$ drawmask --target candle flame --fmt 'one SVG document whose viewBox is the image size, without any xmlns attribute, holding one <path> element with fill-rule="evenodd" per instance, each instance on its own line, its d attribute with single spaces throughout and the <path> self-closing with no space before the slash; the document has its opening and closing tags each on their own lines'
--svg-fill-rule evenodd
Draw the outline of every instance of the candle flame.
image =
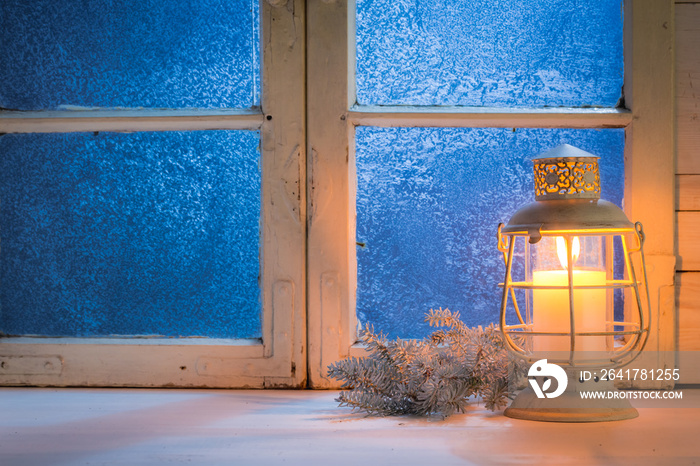
<svg viewBox="0 0 700 466">
<path fill-rule="evenodd" d="M 557 253 L 559 260 L 563 268 L 566 269 L 568 268 L 568 261 L 566 241 L 563 237 L 556 237 L 556 241 Z M 580 254 L 580 242 L 579 237 L 573 237 L 572 244 L 572 252 L 573 262 L 576 262 Z"/>
</svg>

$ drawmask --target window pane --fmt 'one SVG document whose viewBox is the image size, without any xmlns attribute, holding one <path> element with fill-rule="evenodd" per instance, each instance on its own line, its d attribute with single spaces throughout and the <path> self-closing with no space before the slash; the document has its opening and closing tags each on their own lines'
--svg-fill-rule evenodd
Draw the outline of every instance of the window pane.
<svg viewBox="0 0 700 466">
<path fill-rule="evenodd" d="M 622 0 L 600 0 L 584 2 L 576 0 L 481 0 L 461 1 L 441 0 L 417 2 L 413 0 L 357 0 L 357 102 L 362 105 L 450 105 L 500 107 L 592 106 L 615 107 L 620 99 L 623 80 L 623 41 Z"/>
<path fill-rule="evenodd" d="M 362 323 L 368 322 L 393 337 L 420 338 L 431 332 L 423 320 L 428 309 L 442 307 L 461 312 L 464 322 L 471 326 L 488 324 L 498 320 L 501 294 L 497 284 L 503 281 L 504 268 L 502 255 L 497 251 L 496 232 L 498 223 L 507 221 L 518 208 L 534 200 L 534 190 L 532 158 L 562 143 L 568 143 L 599 156 L 603 198 L 620 205 L 622 201 L 624 178 L 623 160 L 624 129 L 586 130 L 559 129 L 429 128 L 394 128 L 358 127 L 356 131 L 357 211 L 357 315 Z"/>
<path fill-rule="evenodd" d="M 259 132 L 250 131 L 208 131 L 204 132 L 86 133 L 52 134 L 8 134 L 0 137 L 0 332 L 13 335 L 32 334 L 59 336 L 151 335 L 246 338 L 261 336 L 259 273 L 259 227 L 260 207 Z"/>
<path fill-rule="evenodd" d="M 224 108 L 249 108 L 259 103 L 258 0 L 233 1 L 219 0 L 187 2 L 155 0 L 3 0 L 0 5 L 0 108 L 25 110 L 58 109 L 68 107 Z"/>
</svg>

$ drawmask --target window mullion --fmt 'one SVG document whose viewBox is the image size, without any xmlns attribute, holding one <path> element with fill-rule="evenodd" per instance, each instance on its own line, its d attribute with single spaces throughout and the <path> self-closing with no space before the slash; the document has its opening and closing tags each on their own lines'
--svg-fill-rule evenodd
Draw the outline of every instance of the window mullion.
<svg viewBox="0 0 700 466">
<path fill-rule="evenodd" d="M 209 130 L 217 129 L 226 130 L 259 130 L 264 119 L 260 109 L 242 110 L 106 110 L 63 111 L 0 112 L 0 133 L 40 133 L 92 131 L 164 131 Z"/>
<path fill-rule="evenodd" d="M 349 113 L 349 119 L 354 125 L 388 127 L 395 126 L 464 127 L 510 127 L 533 128 L 539 127 L 558 128 L 612 128 L 628 126 L 632 120 L 631 112 L 621 109 L 551 109 L 539 110 L 486 108 L 430 107 L 415 108 L 409 107 L 354 107 Z"/>
<path fill-rule="evenodd" d="M 307 218 L 308 238 L 307 270 L 309 383 L 315 388 L 330 388 L 337 384 L 327 377 L 326 367 L 340 357 L 347 356 L 349 347 L 355 342 L 354 290 L 355 272 L 351 246 L 355 243 L 354 220 L 354 160 L 352 125 L 348 120 L 349 94 L 352 88 L 348 77 L 352 69 L 349 48 L 353 40 L 347 32 L 354 34 L 350 12 L 354 11 L 353 0 L 338 0 L 333 2 L 308 2 L 307 27 L 307 96 L 308 210 Z"/>
</svg>

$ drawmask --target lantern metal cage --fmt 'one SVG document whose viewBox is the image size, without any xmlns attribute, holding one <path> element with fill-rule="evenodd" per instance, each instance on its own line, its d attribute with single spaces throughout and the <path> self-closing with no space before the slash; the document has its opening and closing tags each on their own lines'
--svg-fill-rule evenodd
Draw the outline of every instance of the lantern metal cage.
<svg viewBox="0 0 700 466">
<path fill-rule="evenodd" d="M 562 145 L 534 160 L 536 202 L 519 209 L 507 223 L 498 226 L 498 248 L 503 254 L 506 270 L 502 290 L 500 326 L 509 349 L 529 364 L 546 357 L 550 362 L 572 367 L 601 366 L 621 366 L 629 363 L 642 351 L 648 338 L 650 325 L 650 306 L 643 250 L 644 234 L 641 223 L 631 223 L 622 210 L 612 203 L 599 199 L 600 191 L 597 157 L 568 145 Z"/>
</svg>

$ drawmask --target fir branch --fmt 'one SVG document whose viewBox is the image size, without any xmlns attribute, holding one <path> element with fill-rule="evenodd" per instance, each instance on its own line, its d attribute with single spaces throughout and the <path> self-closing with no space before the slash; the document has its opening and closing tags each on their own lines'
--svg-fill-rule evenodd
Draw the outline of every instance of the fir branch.
<svg viewBox="0 0 700 466">
<path fill-rule="evenodd" d="M 461 321 L 459 313 L 445 309 L 432 310 L 425 316 L 430 325 L 440 328 L 423 341 L 401 340 L 390 340 L 382 333 L 376 333 L 372 326 L 366 326 L 361 335 L 361 340 L 365 343 L 368 353 L 367 357 L 357 358 L 353 357 L 331 364 L 328 369 L 328 376 L 343 382 L 342 391 L 337 401 L 341 405 L 374 415 L 393 415 L 408 414 L 426 416 L 436 414 L 446 417 L 452 414 L 465 411 L 471 396 L 482 398 L 487 409 L 494 410 L 503 408 L 511 395 L 508 377 L 519 372 L 519 366 L 508 354 L 503 338 L 498 328 L 492 325 L 485 328 L 469 328 Z"/>
</svg>

